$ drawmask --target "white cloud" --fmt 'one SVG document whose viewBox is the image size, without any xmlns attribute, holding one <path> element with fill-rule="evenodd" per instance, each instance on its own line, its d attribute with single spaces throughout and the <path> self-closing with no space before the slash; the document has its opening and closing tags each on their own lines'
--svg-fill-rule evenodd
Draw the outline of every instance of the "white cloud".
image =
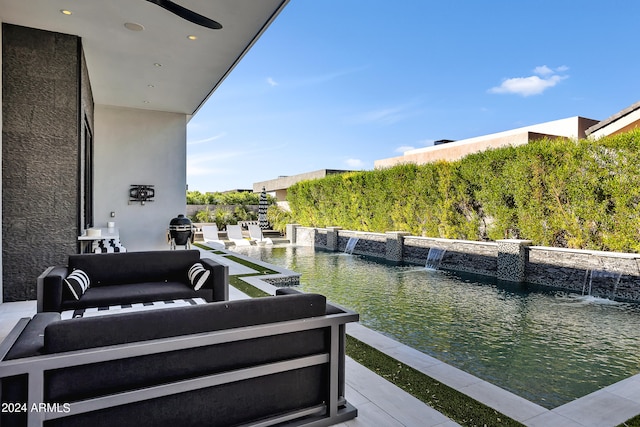
<svg viewBox="0 0 640 427">
<path fill-rule="evenodd" d="M 278 86 L 278 84 L 272 77 L 268 77 L 266 80 L 269 85 L 273 87 Z"/>
<path fill-rule="evenodd" d="M 554 74 L 554 71 L 547 66 L 545 65 L 541 66 L 539 66 L 535 68 L 533 72 L 538 75 L 540 75 L 542 76 Z"/>
<path fill-rule="evenodd" d="M 362 161 L 363 160 L 350 158 L 350 159 L 345 160 L 345 163 L 349 168 L 354 169 L 362 169 L 364 166 L 364 162 Z"/>
<path fill-rule="evenodd" d="M 200 144 L 213 141 L 222 138 L 227 135 L 225 131 L 214 136 L 207 138 L 199 140 L 193 141 L 188 142 L 189 145 L 193 145 Z"/>
<path fill-rule="evenodd" d="M 372 110 L 358 114 L 350 119 L 350 122 L 357 124 L 362 124 L 377 123 L 385 125 L 391 125 L 420 114 L 420 110 L 414 108 L 414 104 L 407 104 Z"/>
<path fill-rule="evenodd" d="M 517 94 L 525 97 L 533 95 L 537 95 L 542 93 L 546 90 L 557 85 L 561 81 L 569 77 L 568 76 L 556 74 L 560 72 L 568 71 L 568 67 L 564 66 L 558 67 L 555 71 L 548 67 L 544 65 L 536 67 L 533 71 L 536 75 L 525 77 L 520 77 L 505 79 L 501 84 L 488 90 L 489 93 L 502 94 Z"/>
</svg>

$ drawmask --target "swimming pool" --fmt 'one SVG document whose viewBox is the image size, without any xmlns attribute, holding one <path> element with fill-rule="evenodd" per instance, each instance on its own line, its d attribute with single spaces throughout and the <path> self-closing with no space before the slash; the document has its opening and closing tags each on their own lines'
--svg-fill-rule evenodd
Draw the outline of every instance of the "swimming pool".
<svg viewBox="0 0 640 427">
<path fill-rule="evenodd" d="M 300 290 L 325 294 L 328 299 L 354 310 L 360 314 L 362 324 L 381 333 L 547 408 L 555 407 L 640 372 L 640 305 L 619 303 L 548 291 L 532 291 L 521 285 L 503 285 L 414 266 L 397 266 L 381 263 L 364 257 L 324 251 L 306 247 L 287 246 L 283 247 L 238 247 L 237 252 L 302 273 Z"/>
</svg>

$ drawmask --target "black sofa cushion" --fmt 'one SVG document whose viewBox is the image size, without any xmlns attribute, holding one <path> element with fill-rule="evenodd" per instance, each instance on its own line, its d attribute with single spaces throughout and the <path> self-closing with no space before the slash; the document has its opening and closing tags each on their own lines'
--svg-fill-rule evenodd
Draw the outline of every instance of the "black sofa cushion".
<svg viewBox="0 0 640 427">
<path fill-rule="evenodd" d="M 207 288 L 196 291 L 183 282 L 148 282 L 144 283 L 127 284 L 116 286 L 105 286 L 93 287 L 87 290 L 80 300 L 65 300 L 62 305 L 63 311 L 73 309 L 139 303 L 146 302 L 163 301 L 187 298 L 201 297 L 209 302 L 212 298 L 212 290 Z"/>
<path fill-rule="evenodd" d="M 183 251 L 169 251 L 135 252 L 104 254 L 78 254 L 69 256 L 69 270 L 82 269 L 89 275 L 92 287 L 148 282 L 181 282 L 188 283 L 187 273 L 190 267 L 200 260 L 200 252 L 196 250 L 187 250 Z"/>
<path fill-rule="evenodd" d="M 134 312 L 87 318 L 63 320 L 49 324 L 45 330 L 45 352 L 54 353 L 149 340 L 270 323 L 324 315 L 326 307 L 326 297 L 318 294 L 300 294 L 231 301 L 218 302 L 202 305 L 141 312 Z"/>
</svg>

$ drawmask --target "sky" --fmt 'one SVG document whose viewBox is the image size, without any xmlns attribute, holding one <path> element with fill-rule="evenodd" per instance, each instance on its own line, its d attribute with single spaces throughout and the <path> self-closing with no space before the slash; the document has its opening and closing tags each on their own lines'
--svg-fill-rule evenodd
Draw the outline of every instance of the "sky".
<svg viewBox="0 0 640 427">
<path fill-rule="evenodd" d="M 375 160 L 399 156 L 406 150 L 428 146 L 438 139 L 459 140 L 575 116 L 603 120 L 640 100 L 640 59 L 636 47 L 640 0 L 595 1 L 591 0 L 456 0 L 438 1 L 416 0 L 292 0 L 187 126 L 187 182 L 190 190 L 217 191 L 252 188 L 256 182 L 323 169 L 373 170 Z"/>
</svg>

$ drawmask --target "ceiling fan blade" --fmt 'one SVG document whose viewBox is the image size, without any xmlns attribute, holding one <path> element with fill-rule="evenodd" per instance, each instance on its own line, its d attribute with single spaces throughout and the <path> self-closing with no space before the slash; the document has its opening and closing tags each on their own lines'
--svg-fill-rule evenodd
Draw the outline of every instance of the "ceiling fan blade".
<svg viewBox="0 0 640 427">
<path fill-rule="evenodd" d="M 206 17 L 181 6 L 169 0 L 146 0 L 157 5 L 195 24 L 203 26 L 212 29 L 221 29 L 222 25 L 215 21 Z"/>
</svg>

